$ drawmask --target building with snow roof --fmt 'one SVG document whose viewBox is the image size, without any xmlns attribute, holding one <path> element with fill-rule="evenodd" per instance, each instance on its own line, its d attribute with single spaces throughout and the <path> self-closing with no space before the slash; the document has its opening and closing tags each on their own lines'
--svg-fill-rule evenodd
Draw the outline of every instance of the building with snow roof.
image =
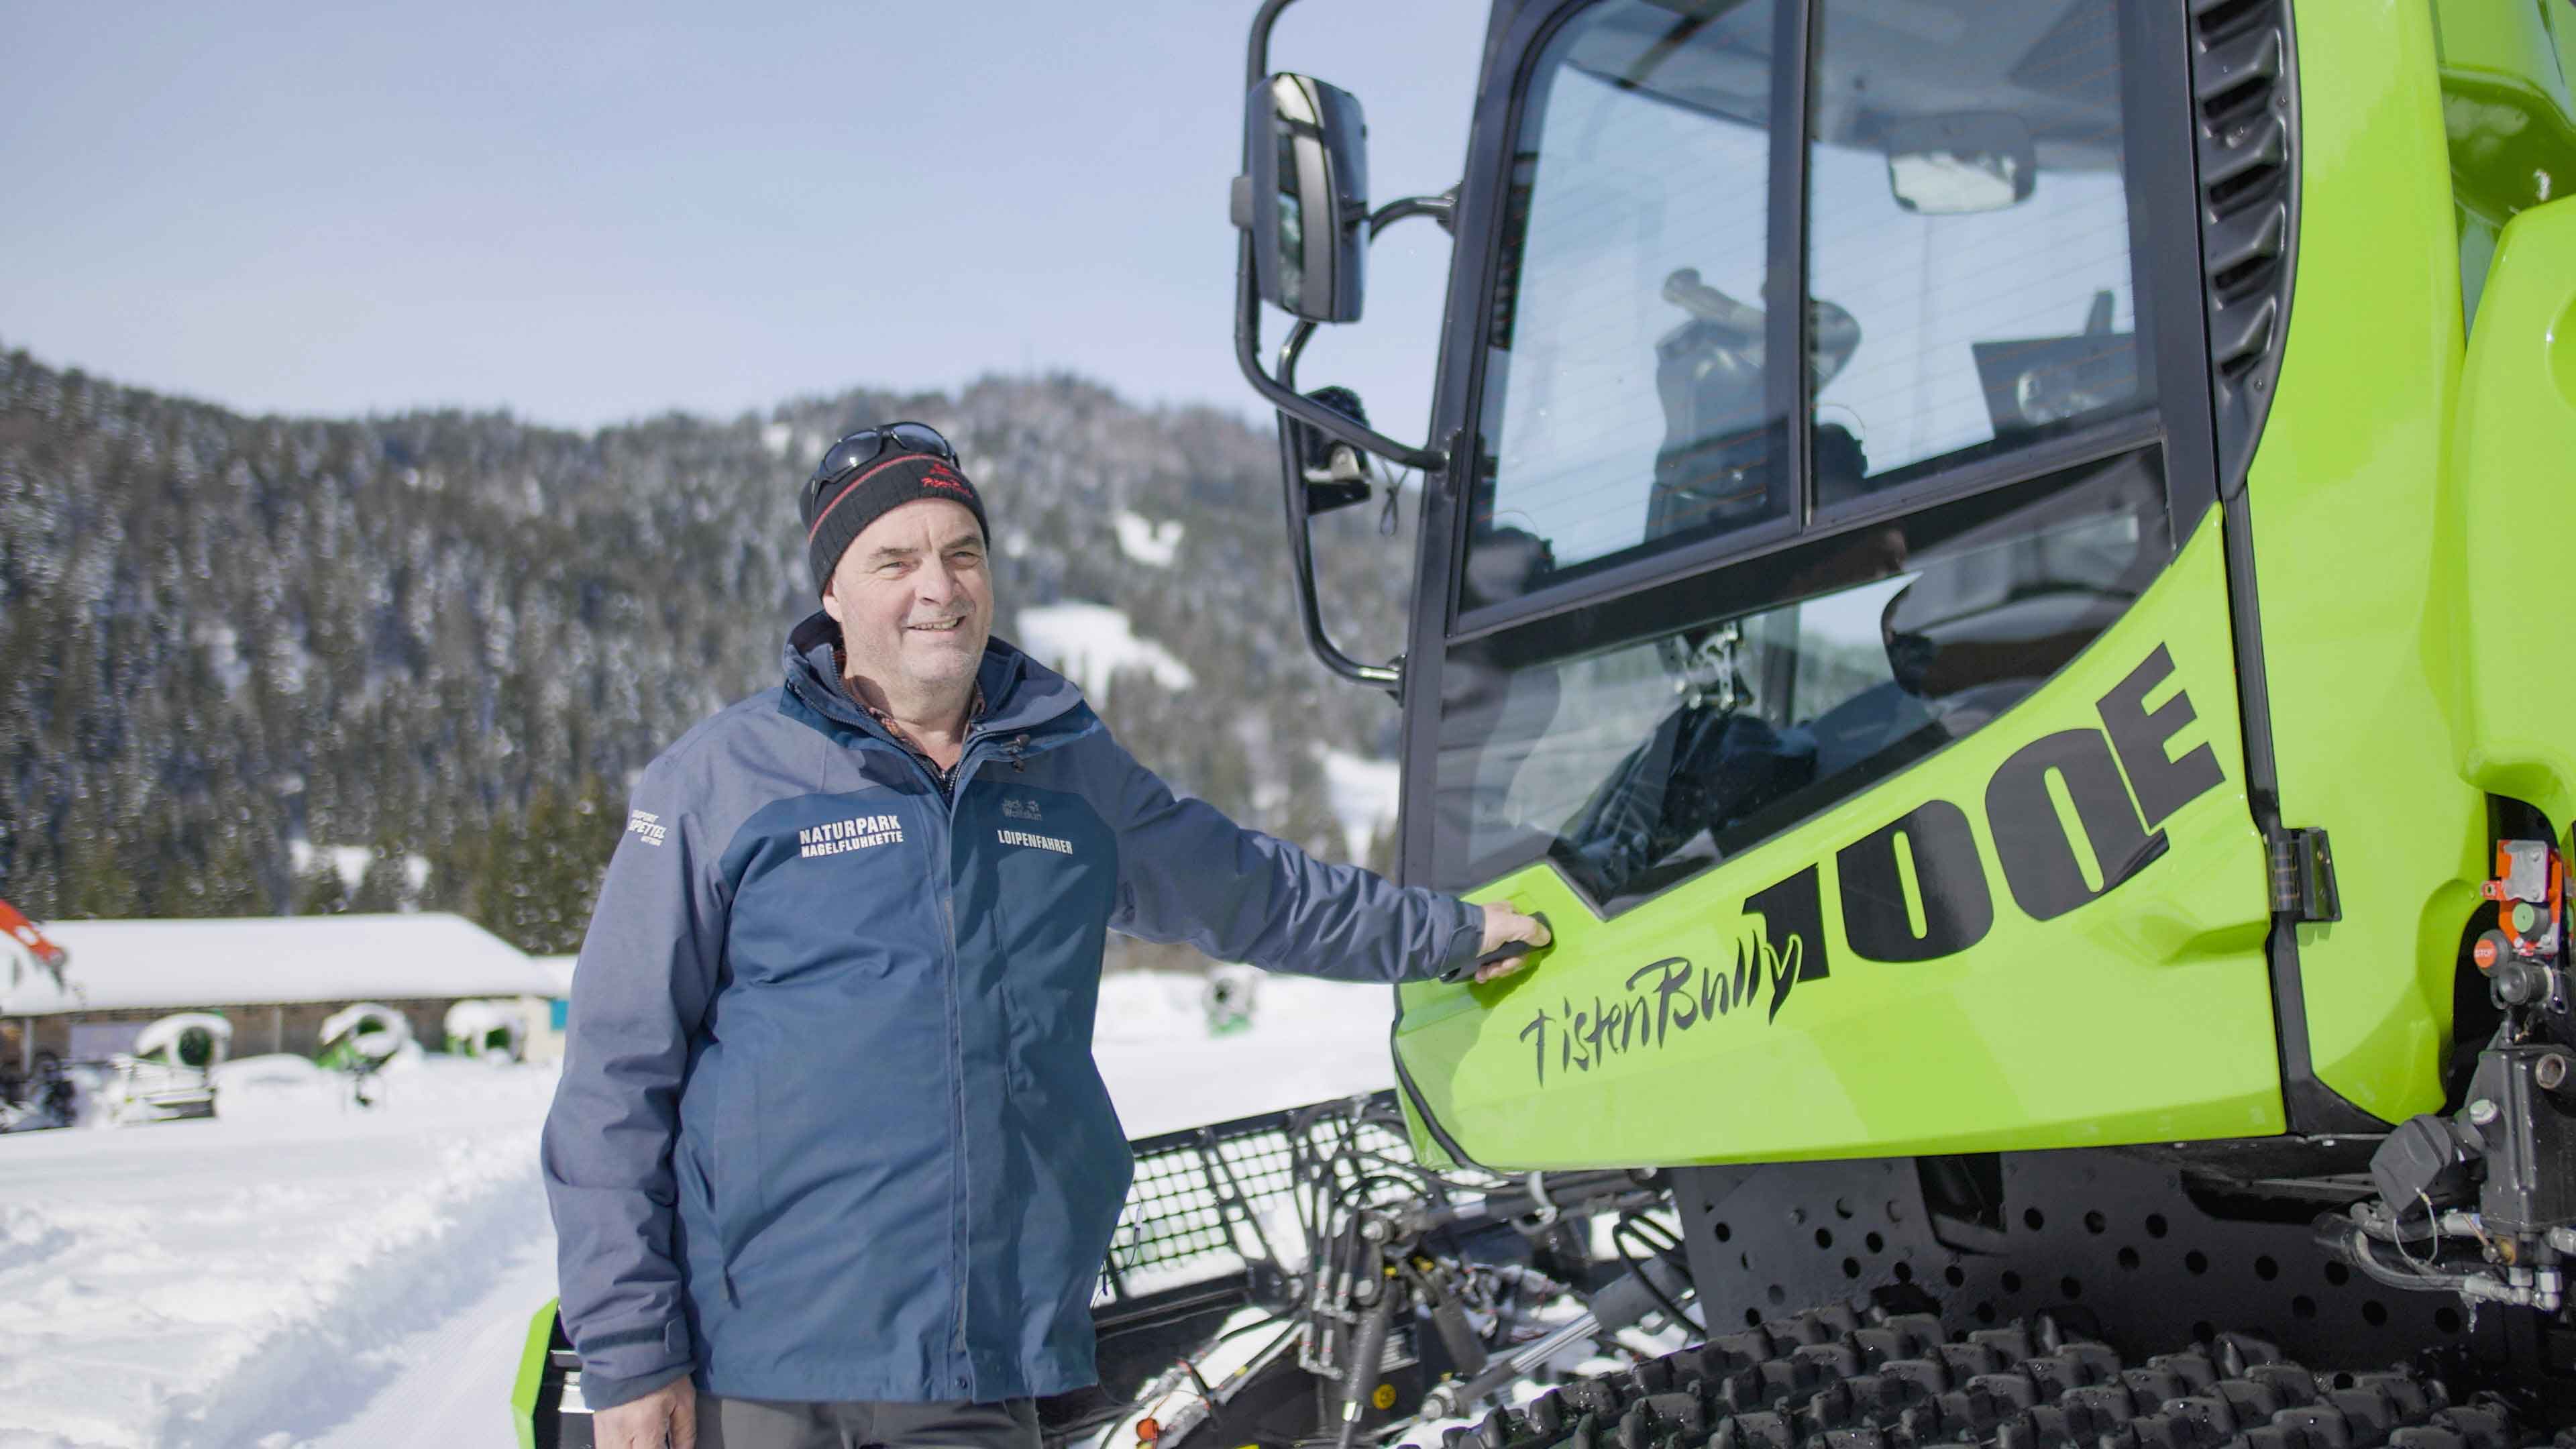
<svg viewBox="0 0 2576 1449">
<path fill-rule="evenodd" d="M 527 1061 L 550 1062 L 561 1060 L 565 1052 L 571 982 L 578 956 L 567 954 L 534 957 L 535 964 L 551 979 L 551 998 L 545 1002 L 532 1004 L 526 1048 Z"/>
<path fill-rule="evenodd" d="M 70 954 L 58 977 L 16 942 L 0 937 L 0 1063 L 24 1071 L 42 1051 L 64 1061 L 98 1060 L 129 1048 L 146 1023 L 177 1011 L 214 1011 L 233 1024 L 235 1053 L 316 1051 L 323 1020 L 355 1002 L 378 1002 L 402 1012 L 422 1042 L 442 1042 L 446 1012 L 459 1000 L 509 999 L 540 1015 L 563 988 L 562 976 L 460 916 L 442 913 L 164 920 L 73 920 L 46 923 L 45 931 Z"/>
</svg>

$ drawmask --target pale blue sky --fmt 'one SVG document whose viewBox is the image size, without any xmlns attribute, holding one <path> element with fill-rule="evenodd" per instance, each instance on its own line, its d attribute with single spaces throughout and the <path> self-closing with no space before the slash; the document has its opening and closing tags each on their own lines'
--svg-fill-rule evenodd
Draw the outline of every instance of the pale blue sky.
<svg viewBox="0 0 2576 1449">
<path fill-rule="evenodd" d="M 1230 353 L 1234 238 L 1224 208 L 1238 153 L 1246 0 L 732 6 L 440 3 L 71 5 L 0 0 L 0 344 L 135 384 L 252 410 L 338 415 L 455 403 L 582 427 L 678 408 L 720 416 L 851 385 L 947 387 L 989 371 L 1074 369 L 1141 401 L 1208 401 L 1253 410 Z M 1353 89 L 1369 108 L 1374 200 L 1448 186 L 1460 167 L 1485 0 L 1302 0 L 1283 19 L 1272 61 Z M 1449 245 L 1437 228 L 1418 221 L 1392 231 L 1373 260 L 1369 320 L 1316 343 L 1304 382 L 1354 382 L 1391 432 L 1421 434 Z"/>
</svg>

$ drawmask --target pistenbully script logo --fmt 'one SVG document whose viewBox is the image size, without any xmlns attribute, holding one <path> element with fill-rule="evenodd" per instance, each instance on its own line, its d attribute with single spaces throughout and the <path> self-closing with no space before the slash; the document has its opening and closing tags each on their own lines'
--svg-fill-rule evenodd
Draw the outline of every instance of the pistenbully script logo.
<svg viewBox="0 0 2576 1449">
<path fill-rule="evenodd" d="M 659 846 L 664 842 L 667 827 L 662 824 L 657 814 L 636 809 L 631 810 L 626 832 L 642 837 L 645 844 Z"/>
<path fill-rule="evenodd" d="M 1521 1030 L 1537 1084 L 1563 1083 L 1634 1051 L 1656 1053 L 1730 1015 L 1776 1022 L 1792 993 L 1831 979 L 1820 876 L 1828 868 L 1837 876 L 1842 946 L 1858 961 L 1885 965 L 1952 958 L 1981 944 L 1996 924 L 1999 907 L 1986 853 L 2013 906 L 2032 923 L 2056 920 L 2117 889 L 2168 853 L 2168 820 L 2222 785 L 2227 776 L 2212 745 L 2188 738 L 2198 716 L 2187 690 L 2177 689 L 2151 710 L 2144 703 L 2176 673 L 2169 649 L 2161 644 L 2095 703 L 2100 727 L 2062 728 L 2024 743 L 1994 766 L 1981 791 L 1987 827 L 1981 836 L 1961 803 L 1935 796 L 1779 881 L 1745 898 L 1737 923 L 1712 938 L 1696 934 L 1700 959 L 1665 954 L 1627 971 L 1616 987 L 1540 1004 Z M 2078 844 L 2098 865 L 2088 878 Z M 2054 794 L 2063 789 L 2072 819 Z"/>
</svg>

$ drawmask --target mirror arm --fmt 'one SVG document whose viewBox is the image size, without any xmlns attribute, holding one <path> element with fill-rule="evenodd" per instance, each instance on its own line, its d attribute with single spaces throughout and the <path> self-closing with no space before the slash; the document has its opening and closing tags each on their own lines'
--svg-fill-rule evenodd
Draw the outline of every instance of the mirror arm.
<svg viewBox="0 0 2576 1449">
<path fill-rule="evenodd" d="M 1293 368 L 1287 360 L 1300 350 L 1315 324 L 1300 320 L 1283 349 L 1283 363 L 1276 379 L 1260 366 L 1260 302 L 1254 278 L 1252 243 L 1248 233 L 1239 240 L 1237 346 L 1239 367 L 1258 392 L 1278 409 L 1340 441 L 1429 473 L 1445 469 L 1446 456 L 1435 449 L 1410 447 L 1306 399 L 1288 382 Z M 1436 195 L 1401 198 L 1378 209 L 1366 221 L 1371 242 L 1393 223 L 1415 217 L 1429 217 L 1454 234 L 1457 186 Z M 1266 49 L 1266 29 L 1256 20 L 1256 54 Z M 1271 0 L 1262 13 L 1267 18 L 1293 0 Z"/>
<path fill-rule="evenodd" d="M 1239 241 L 1236 347 L 1239 368 L 1255 390 L 1278 410 L 1322 431 L 1328 436 L 1409 467 L 1435 473 L 1445 468 L 1446 457 L 1437 450 L 1408 445 L 1361 425 L 1296 393 L 1264 370 L 1259 356 L 1261 300 L 1255 280 L 1252 238 L 1246 232 Z"/>
<path fill-rule="evenodd" d="M 1264 0 L 1251 23 L 1245 89 L 1249 90 L 1269 78 L 1268 52 L 1270 35 L 1279 15 L 1294 0 Z"/>
<path fill-rule="evenodd" d="M 1293 587 L 1297 597 L 1301 625 L 1309 648 L 1332 673 L 1350 681 L 1401 694 L 1402 672 L 1400 666 L 1363 664 L 1349 656 L 1330 639 L 1323 622 L 1315 573 L 1308 488 L 1295 432 L 1283 422 L 1278 430 L 1289 528 Z M 1277 374 L 1287 387 L 1293 390 L 1295 370 L 1302 350 L 1318 324 L 1302 318 L 1292 326 L 1281 348 Z M 1317 404 L 1317 410 L 1336 417 L 1340 416 Z"/>
<path fill-rule="evenodd" d="M 1430 217 L 1454 236 L 1459 186 L 1455 185 L 1443 192 L 1435 195 L 1406 197 L 1389 203 L 1372 213 L 1367 222 L 1370 241 L 1395 222 L 1418 216 Z"/>
</svg>

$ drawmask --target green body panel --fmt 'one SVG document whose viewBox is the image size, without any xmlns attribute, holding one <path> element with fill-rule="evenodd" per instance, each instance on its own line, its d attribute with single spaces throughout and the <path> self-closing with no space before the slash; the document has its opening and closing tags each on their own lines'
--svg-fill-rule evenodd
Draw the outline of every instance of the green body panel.
<svg viewBox="0 0 2576 1449">
<path fill-rule="evenodd" d="M 2569 68 L 2576 63 L 2576 15 L 2551 0 L 2439 0 L 2435 7 L 2439 69 L 2459 231 L 2464 311 L 2473 321 L 2501 228 L 2522 210 L 2567 195 L 2576 182 L 2576 95 L 2571 95 Z"/>
<path fill-rule="evenodd" d="M 1963 741 L 1675 889 L 1603 921 L 1544 863 L 1477 893 L 1549 914 L 1557 940 L 1529 969 L 1485 986 L 1422 983 L 1403 987 L 1398 1058 L 1439 1124 L 1478 1162 L 1518 1169 L 1771 1160 L 2262 1136 L 2284 1128 L 2264 946 L 2269 921 L 2263 855 L 2245 795 L 2219 521 L 2213 514 L 2130 612 L 2030 697 Z M 2169 848 L 2089 903 L 2042 922 L 2021 909 L 1998 862 L 1986 788 L 2000 766 L 2044 735 L 2104 728 L 2096 702 L 2163 646 L 2174 673 L 2146 697 L 2153 709 L 2186 692 L 2195 718 L 2165 741 L 2172 759 L 2207 745 L 2224 777 L 2157 824 Z M 1861 960 L 1844 932 L 1838 852 L 1934 799 L 1957 804 L 1973 832 L 1993 909 L 1989 932 L 1955 954 L 1902 963 Z M 1780 923 L 1747 913 L 1747 898 L 1812 869 L 1823 940 L 1781 936 Z"/>
<path fill-rule="evenodd" d="M 2283 823 L 2331 831 L 2345 919 L 2297 928 L 2308 1040 L 2316 1076 L 2350 1102 L 2387 1121 L 2438 1108 L 2461 936 L 2487 868 L 2485 782 L 2456 766 L 2478 752 L 2460 690 L 2478 655 L 2461 616 L 2474 556 L 2462 494 L 2473 482 L 2449 471 L 2462 356 L 2461 238 L 2454 226 L 2453 148 L 2445 137 L 2445 86 L 2430 9 L 2414 1 L 2303 6 L 2298 19 L 2302 153 L 2297 272 L 2279 389 L 2247 482 Z M 2470 6 L 2445 4 L 2460 68 L 2504 52 L 2468 42 L 2504 33 L 2517 5 L 2483 6 L 2494 25 L 2461 23 Z"/>
<path fill-rule="evenodd" d="M 2564 609 L 2563 554 L 2547 541 L 2566 538 L 2576 518 L 2576 348 L 2576 211 L 2566 199 L 2576 187 L 2576 12 L 2541 0 L 2443 0 L 2436 10 L 2442 84 L 2461 237 L 2464 295 L 2475 300 L 2448 477 L 2465 554 L 2457 761 L 2460 776 L 2484 790 L 2535 804 L 2563 830 L 2576 813 L 2576 687 L 2567 670 L 2532 668 L 2529 635 L 2534 610 Z"/>
<path fill-rule="evenodd" d="M 511 1405 L 518 1443 L 522 1449 L 535 1449 L 535 1419 L 538 1397 L 557 1319 L 559 1300 L 547 1300 L 531 1318 L 511 1396 Z"/>
<path fill-rule="evenodd" d="M 2537 805 L 2562 833 L 2576 817 L 2576 674 L 2551 642 L 2571 600 L 2564 541 L 2576 531 L 2576 198 L 2527 209 L 2505 227 L 2487 287 L 2487 304 L 2468 348 L 2449 478 L 2466 555 L 2463 571 L 2457 767 L 2462 779 L 2483 790 Z"/>
</svg>

